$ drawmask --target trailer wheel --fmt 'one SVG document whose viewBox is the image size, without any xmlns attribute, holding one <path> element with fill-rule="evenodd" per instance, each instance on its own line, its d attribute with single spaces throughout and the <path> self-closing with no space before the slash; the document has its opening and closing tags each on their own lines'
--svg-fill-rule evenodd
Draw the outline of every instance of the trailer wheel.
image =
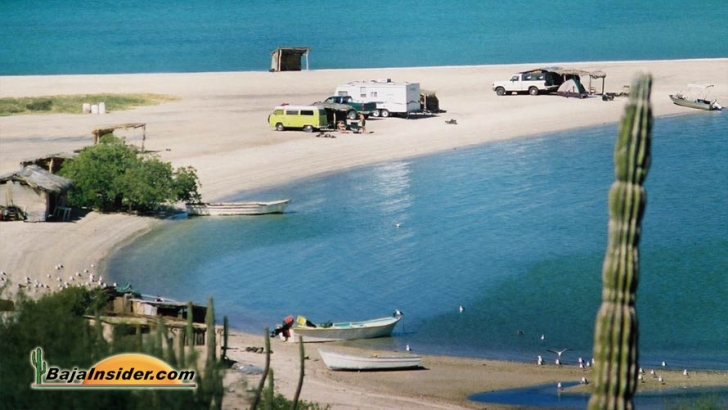
<svg viewBox="0 0 728 410">
<path fill-rule="evenodd" d="M 532 86 L 532 87 L 528 88 L 530 89 L 528 90 L 530 95 L 535 96 L 539 94 L 539 91 L 537 87 Z"/>
<path fill-rule="evenodd" d="M 386 118 L 390 116 L 390 112 L 388 110 L 384 109 L 383 108 L 380 112 L 381 117 Z"/>
<path fill-rule="evenodd" d="M 376 118 L 380 117 L 380 110 L 373 110 L 371 113 L 372 117 Z"/>
<path fill-rule="evenodd" d="M 308 133 L 313 132 L 313 127 L 310 125 L 305 125 L 304 124 L 303 131 L 308 132 Z"/>
<path fill-rule="evenodd" d="M 284 131 L 285 128 L 284 127 L 282 123 L 277 123 L 276 126 L 276 130 L 279 131 Z"/>
<path fill-rule="evenodd" d="M 497 87 L 496 90 L 495 89 L 497 95 L 502 96 L 506 94 L 504 87 Z"/>
<path fill-rule="evenodd" d="M 357 119 L 357 112 L 354 110 L 349 110 L 347 113 L 347 118 L 351 120 L 353 120 Z"/>
</svg>

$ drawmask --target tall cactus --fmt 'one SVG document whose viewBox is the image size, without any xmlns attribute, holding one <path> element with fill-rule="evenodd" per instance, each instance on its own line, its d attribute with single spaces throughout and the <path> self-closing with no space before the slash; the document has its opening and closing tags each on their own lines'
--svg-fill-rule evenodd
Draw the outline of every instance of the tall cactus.
<svg viewBox="0 0 728 410">
<path fill-rule="evenodd" d="M 646 74 L 637 78 L 631 87 L 632 91 L 622 119 L 614 153 L 615 179 L 609 193 L 609 239 L 603 267 L 603 281 L 602 302 L 596 320 L 594 353 L 595 361 L 595 376 L 594 389 L 588 405 L 588 409 L 632 409 L 637 380 L 638 346 L 638 326 L 635 299 L 639 276 L 639 256 L 638 247 L 641 231 L 641 224 L 646 202 L 646 195 L 643 185 L 650 163 L 650 153 L 652 118 L 650 99 L 652 77 Z"/>
</svg>

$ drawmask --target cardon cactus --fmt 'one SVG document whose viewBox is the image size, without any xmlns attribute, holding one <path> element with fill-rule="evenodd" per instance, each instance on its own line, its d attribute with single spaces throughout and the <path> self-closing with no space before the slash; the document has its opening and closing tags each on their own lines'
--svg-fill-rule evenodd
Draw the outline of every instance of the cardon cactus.
<svg viewBox="0 0 728 410">
<path fill-rule="evenodd" d="M 595 359 L 593 392 L 588 405 L 588 409 L 632 409 L 638 374 L 638 326 L 635 299 L 639 276 L 639 260 L 638 247 L 641 230 L 641 224 L 646 202 L 646 195 L 643 185 L 649 169 L 652 120 L 650 97 L 652 79 L 650 75 L 642 75 L 636 79 L 631 88 L 630 98 L 621 122 L 614 153 L 615 179 L 609 193 L 609 233 L 608 246 L 603 266 L 603 280 L 602 303 L 596 318 L 594 354 Z"/>
</svg>

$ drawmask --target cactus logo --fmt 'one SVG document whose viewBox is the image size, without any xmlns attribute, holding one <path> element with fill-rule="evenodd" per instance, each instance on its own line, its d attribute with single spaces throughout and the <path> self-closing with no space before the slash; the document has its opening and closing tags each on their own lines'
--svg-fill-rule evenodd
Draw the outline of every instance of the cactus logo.
<svg viewBox="0 0 728 410">
<path fill-rule="evenodd" d="M 176 370 L 165 362 L 155 357 L 143 354 L 133 353 L 121 354 L 109 357 L 98 362 L 89 369 L 80 369 L 76 367 L 72 369 L 62 369 L 56 366 L 50 366 L 43 358 L 43 349 L 38 347 L 30 353 L 30 361 L 35 370 L 35 380 L 30 387 L 34 389 L 193 389 L 197 387 L 195 380 L 196 372 L 192 370 Z"/>
</svg>

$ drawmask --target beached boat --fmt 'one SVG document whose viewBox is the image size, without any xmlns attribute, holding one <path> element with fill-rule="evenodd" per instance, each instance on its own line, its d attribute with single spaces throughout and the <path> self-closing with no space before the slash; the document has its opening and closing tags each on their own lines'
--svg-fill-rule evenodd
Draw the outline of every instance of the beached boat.
<svg viewBox="0 0 728 410">
<path fill-rule="evenodd" d="M 713 85 L 696 83 L 690 83 L 685 93 L 681 92 L 674 95 L 669 95 L 674 104 L 691 108 L 706 110 L 711 111 L 718 110 L 722 110 L 723 107 L 717 103 L 717 100 L 709 100 L 708 95 Z"/>
<path fill-rule="evenodd" d="M 279 200 L 266 202 L 241 202 L 219 203 L 186 203 L 186 209 L 189 216 L 216 216 L 239 215 L 258 215 L 278 213 L 283 213 L 290 201 L 290 199 Z"/>
<path fill-rule="evenodd" d="M 292 336 L 296 342 L 297 340 L 296 336 L 302 336 L 304 342 L 319 342 L 343 340 L 369 339 L 374 338 L 391 336 L 393 330 L 397 323 L 401 320 L 401 316 L 393 316 L 360 321 L 313 324 L 304 317 L 299 316 L 296 322 L 292 327 Z"/>
<path fill-rule="evenodd" d="M 407 369 L 420 368 L 421 357 L 412 355 L 388 356 L 381 356 L 377 355 L 363 356 L 344 354 L 322 349 L 318 351 L 326 367 L 332 370 L 382 370 Z"/>
</svg>

